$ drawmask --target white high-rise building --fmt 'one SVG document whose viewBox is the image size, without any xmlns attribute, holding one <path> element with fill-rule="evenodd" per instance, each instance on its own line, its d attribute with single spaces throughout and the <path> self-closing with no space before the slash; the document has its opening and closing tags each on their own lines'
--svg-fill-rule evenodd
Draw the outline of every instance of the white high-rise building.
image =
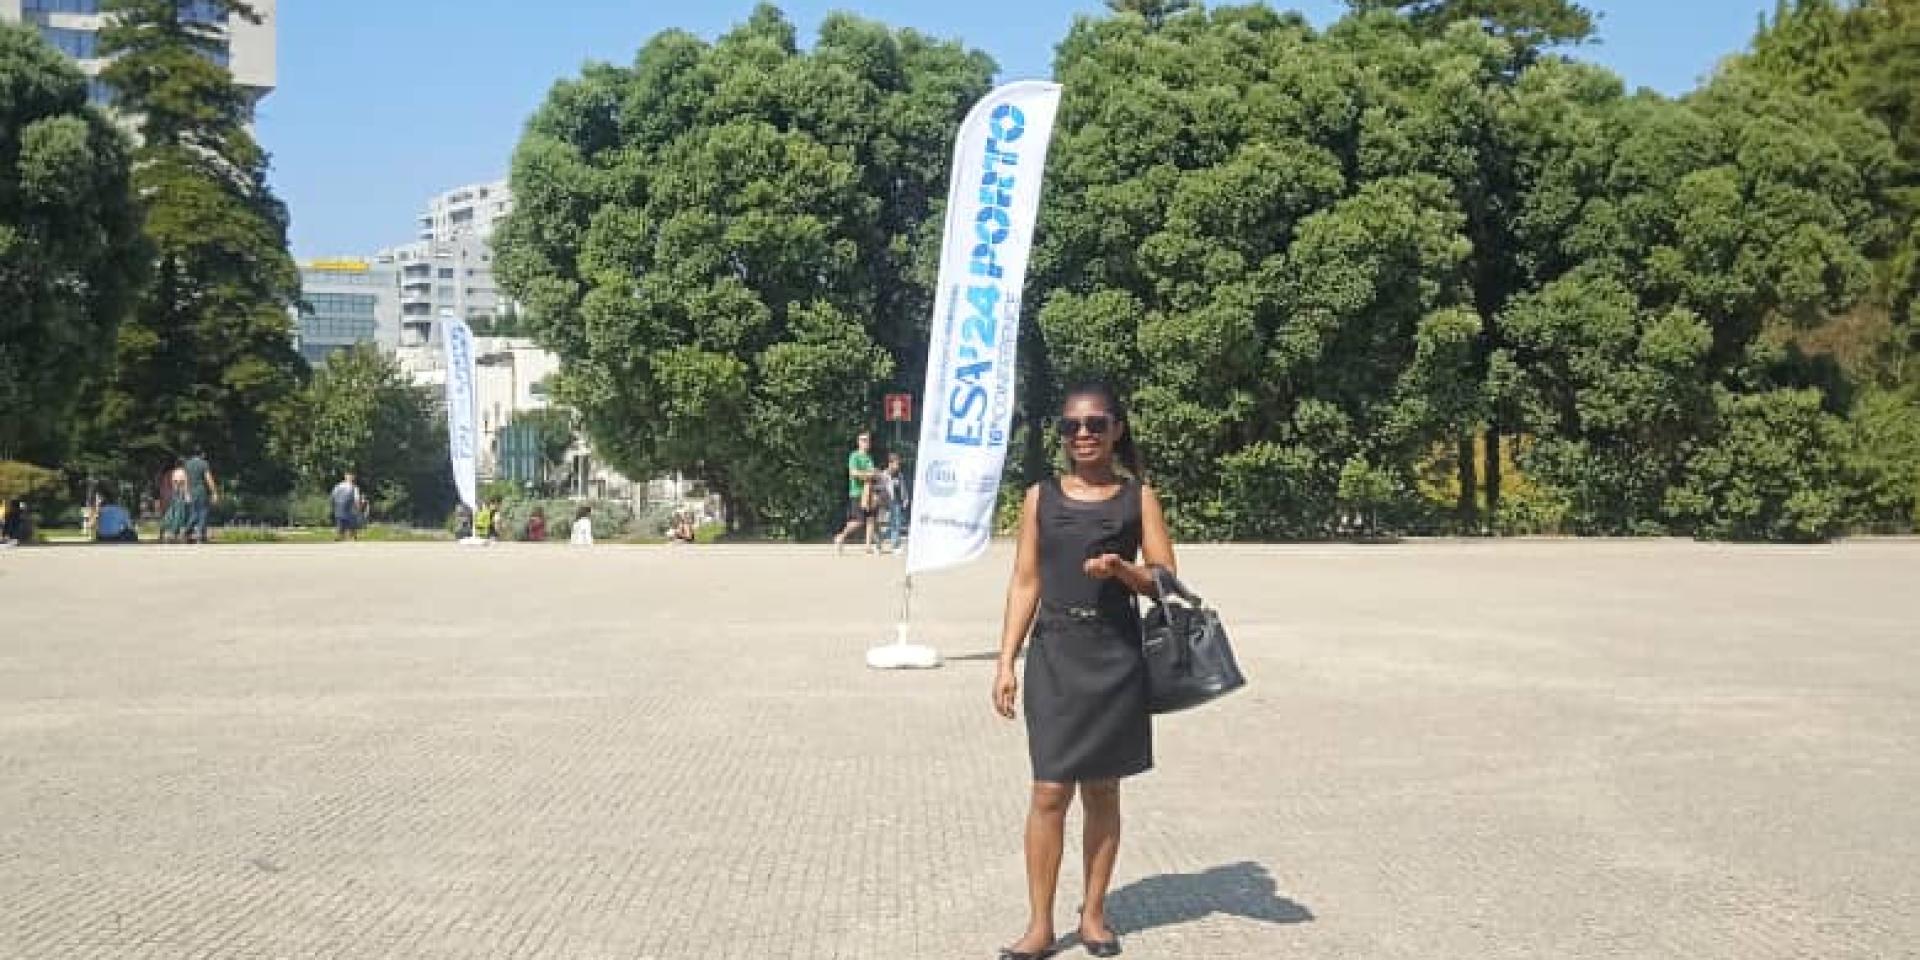
<svg viewBox="0 0 1920 960">
<path fill-rule="evenodd" d="M 43 37 L 75 61 L 91 79 L 90 97 L 96 105 L 111 106 L 113 91 L 97 78 L 109 62 L 101 52 L 99 35 L 110 17 L 102 12 L 102 0 L 0 0 L 0 21 L 28 23 L 36 27 Z M 277 81 L 277 0 L 251 0 L 251 5 L 260 18 L 258 25 L 241 17 L 223 17 L 214 4 L 201 0 L 186 0 L 181 11 L 187 19 L 217 27 L 224 35 L 224 43 L 209 58 L 227 68 L 255 104 L 273 91 Z"/>
<path fill-rule="evenodd" d="M 437 320 L 460 318 L 484 335 L 492 323 L 507 313 L 511 302 L 498 289 L 494 275 L 494 258 L 491 241 L 496 228 L 512 209 L 512 196 L 506 179 L 458 187 L 432 198 L 417 219 L 419 240 L 381 252 L 381 259 L 392 259 L 400 274 L 401 360 L 411 370 L 431 369 L 437 362 L 439 335 Z"/>
<path fill-rule="evenodd" d="M 491 238 L 497 227 L 512 209 L 512 197 L 507 179 L 458 187 L 430 200 L 427 210 L 418 217 L 418 239 L 431 242 L 443 242 L 468 237 L 484 240 Z"/>
<path fill-rule="evenodd" d="M 381 252 L 379 259 L 393 261 L 399 274 L 400 342 L 403 363 L 414 365 L 407 356 L 409 350 L 437 351 L 439 347 L 438 321 L 459 318 L 483 333 L 504 312 L 508 301 L 496 287 L 491 246 L 486 240 L 471 236 L 462 236 L 449 240 L 425 240 Z"/>
</svg>

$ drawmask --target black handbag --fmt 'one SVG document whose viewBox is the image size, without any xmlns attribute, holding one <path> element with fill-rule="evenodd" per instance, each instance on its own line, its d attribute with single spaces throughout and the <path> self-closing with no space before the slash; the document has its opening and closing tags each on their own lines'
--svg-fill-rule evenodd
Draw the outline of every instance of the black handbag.
<svg viewBox="0 0 1920 960">
<path fill-rule="evenodd" d="M 1169 571 L 1156 566 L 1151 568 L 1157 591 L 1142 621 L 1142 644 L 1147 670 L 1149 711 L 1155 714 L 1176 712 L 1204 704 L 1243 687 L 1247 682 L 1237 663 L 1219 616 Z"/>
</svg>

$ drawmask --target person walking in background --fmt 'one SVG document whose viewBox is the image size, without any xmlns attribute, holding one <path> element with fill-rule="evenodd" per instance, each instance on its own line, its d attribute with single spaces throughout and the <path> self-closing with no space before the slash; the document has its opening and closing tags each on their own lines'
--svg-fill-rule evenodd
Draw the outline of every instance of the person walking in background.
<svg viewBox="0 0 1920 960">
<path fill-rule="evenodd" d="M 211 506 L 219 500 L 219 493 L 217 481 L 203 450 L 197 450 L 194 455 L 185 461 L 183 468 L 186 477 L 189 506 L 187 542 L 208 543 L 208 526 Z"/>
<path fill-rule="evenodd" d="M 865 529 L 869 549 L 873 549 L 874 537 L 871 521 L 873 514 L 873 482 L 876 476 L 875 465 L 871 455 L 871 438 L 869 433 L 863 432 L 857 436 L 856 449 L 848 456 L 847 469 L 849 480 L 849 507 L 846 525 L 833 539 L 837 552 L 843 548 L 845 540 L 853 531 Z"/>
<path fill-rule="evenodd" d="M 495 512 L 493 502 L 486 500 L 482 500 L 474 519 L 473 530 L 473 536 L 479 539 L 492 539 L 495 520 Z"/>
<path fill-rule="evenodd" d="M 907 504 L 902 460 L 899 452 L 889 452 L 886 466 L 881 477 L 881 488 L 886 520 L 886 538 L 889 552 L 898 552 Z"/>
<path fill-rule="evenodd" d="M 591 518 L 591 506 L 583 504 L 578 509 L 572 525 L 570 536 L 570 544 L 574 546 L 591 546 L 595 543 Z"/>
<path fill-rule="evenodd" d="M 188 492 L 189 486 L 183 460 L 176 459 L 173 466 L 162 475 L 161 494 L 163 506 L 160 539 L 162 543 L 173 542 L 184 542 L 189 529 L 191 518 L 191 506 Z"/>
<path fill-rule="evenodd" d="M 1111 387 L 1091 385 L 1069 391 L 1058 425 L 1070 471 L 1029 488 L 1024 499 L 1014 571 L 1007 593 L 1000 654 L 992 692 L 993 709 L 1008 720 L 1016 717 L 1016 658 L 1031 633 L 1023 700 L 1033 781 L 1025 830 L 1025 853 L 1030 919 L 1024 936 L 1000 953 L 1001 960 L 1034 960 L 1056 953 L 1053 914 L 1066 815 L 1077 791 L 1083 807 L 1085 894 L 1078 934 L 1087 952 L 1094 957 L 1116 957 L 1122 949 L 1106 918 L 1106 900 L 1121 836 L 1120 780 L 1153 767 L 1153 743 L 1136 595 L 1154 593 L 1153 566 L 1174 570 L 1175 560 L 1161 505 L 1149 486 L 1128 426 L 1125 409 Z"/>
<path fill-rule="evenodd" d="M 357 539 L 361 523 L 361 513 L 364 501 L 354 473 L 348 471 L 330 493 L 329 497 L 336 533 L 336 540 Z"/>
<path fill-rule="evenodd" d="M 455 517 L 455 535 L 456 539 L 464 540 L 472 537 L 474 533 L 474 522 L 473 513 L 467 505 L 463 503 L 456 506 Z"/>
<path fill-rule="evenodd" d="M 544 542 L 548 537 L 547 523 L 543 507 L 535 506 L 532 511 L 524 531 L 523 540 L 530 542 Z"/>
</svg>

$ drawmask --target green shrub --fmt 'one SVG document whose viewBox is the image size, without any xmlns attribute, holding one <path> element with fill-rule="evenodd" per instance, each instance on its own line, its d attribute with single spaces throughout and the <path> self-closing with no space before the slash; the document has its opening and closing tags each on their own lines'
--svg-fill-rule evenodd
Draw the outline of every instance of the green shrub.
<svg viewBox="0 0 1920 960">
<path fill-rule="evenodd" d="M 18 461 L 0 461 L 0 499 L 11 500 L 18 498 L 28 499 L 48 495 L 58 489 L 61 475 L 57 471 Z"/>
<path fill-rule="evenodd" d="M 215 538 L 215 542 L 226 544 L 242 544 L 281 543 L 284 539 L 278 531 L 264 528 L 237 527 L 223 529 Z"/>
<path fill-rule="evenodd" d="M 303 493 L 290 498 L 288 509 L 288 519 L 291 525 L 305 527 L 327 527 L 332 525 L 331 502 L 327 495 L 316 493 Z"/>
<path fill-rule="evenodd" d="M 359 532 L 360 539 L 373 542 L 440 542 L 449 539 L 449 535 L 443 531 L 422 529 L 404 525 L 390 524 L 373 524 Z"/>
<path fill-rule="evenodd" d="M 222 496 L 219 501 L 212 505 L 209 512 L 210 521 L 217 526 L 235 525 L 246 526 L 286 526 L 290 517 L 290 497 L 283 496 L 242 493 Z"/>
<path fill-rule="evenodd" d="M 634 535 L 645 535 L 646 531 L 636 520 L 633 508 L 628 502 L 611 500 L 579 501 L 559 499 L 506 500 L 496 521 L 499 540 L 519 540 L 523 534 L 528 520 L 536 507 L 544 510 L 547 521 L 549 541 L 569 539 L 575 514 L 582 505 L 591 507 L 595 539 L 617 539 Z"/>
</svg>

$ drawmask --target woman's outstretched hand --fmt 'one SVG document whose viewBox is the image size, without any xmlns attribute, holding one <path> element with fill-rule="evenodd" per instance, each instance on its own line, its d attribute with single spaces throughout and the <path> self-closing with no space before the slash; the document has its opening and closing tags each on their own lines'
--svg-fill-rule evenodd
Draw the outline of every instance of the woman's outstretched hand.
<svg viewBox="0 0 1920 960">
<path fill-rule="evenodd" d="M 1011 720 L 1016 717 L 1015 700 L 1018 689 L 1018 681 L 1013 670 L 1009 667 L 1003 665 L 998 669 L 994 683 L 993 699 L 996 712 L 1004 718 Z"/>
</svg>

